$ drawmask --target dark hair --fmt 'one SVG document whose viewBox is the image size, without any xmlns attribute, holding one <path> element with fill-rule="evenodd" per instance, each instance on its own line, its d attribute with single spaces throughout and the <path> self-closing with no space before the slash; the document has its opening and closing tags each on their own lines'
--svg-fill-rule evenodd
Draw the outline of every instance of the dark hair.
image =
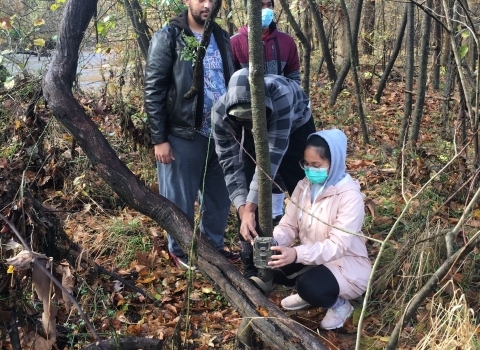
<svg viewBox="0 0 480 350">
<path fill-rule="evenodd" d="M 246 11 L 247 8 L 247 0 L 244 0 L 244 7 Z M 272 4 L 272 7 L 274 7 L 274 0 L 271 0 Z"/>
<path fill-rule="evenodd" d="M 322 158 L 326 160 L 330 163 L 331 163 L 331 154 L 329 146 L 325 139 L 318 135 L 311 135 L 307 140 L 306 144 L 306 148 L 310 147 L 314 148 L 317 154 Z"/>
</svg>

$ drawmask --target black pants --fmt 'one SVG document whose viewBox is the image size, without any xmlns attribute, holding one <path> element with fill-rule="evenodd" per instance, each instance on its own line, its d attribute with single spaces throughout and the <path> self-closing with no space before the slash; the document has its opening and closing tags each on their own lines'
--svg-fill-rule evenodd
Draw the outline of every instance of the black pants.
<svg viewBox="0 0 480 350">
<path fill-rule="evenodd" d="M 311 305 L 315 307 L 330 308 L 337 300 L 339 293 L 339 285 L 334 275 L 328 268 L 323 265 L 319 265 L 311 268 L 305 272 L 289 280 L 287 277 L 305 268 L 305 265 L 296 263 L 292 263 L 292 264 L 284 266 L 278 269 L 274 269 L 274 283 L 291 287 L 295 286 L 300 297 Z"/>
<path fill-rule="evenodd" d="M 287 150 L 283 157 L 277 172 L 281 177 L 289 194 L 292 194 L 298 182 L 305 177 L 304 170 L 300 167 L 299 162 L 303 158 L 307 137 L 316 131 L 313 119 L 313 116 L 308 122 L 290 134 L 289 145 Z M 255 158 L 255 154 L 254 141 L 251 132 L 245 132 L 244 141 L 244 147 L 247 154 L 244 155 L 244 171 L 248 188 L 254 176 L 256 167 Z M 257 233 L 259 228 L 258 221 L 258 210 L 256 213 L 257 229 Z M 239 231 L 239 236 L 241 241 L 245 241 L 244 240 Z M 278 187 L 274 184 L 273 184 L 272 188 L 274 189 Z M 271 191 L 275 194 L 280 192 Z M 253 158 L 251 158 L 248 154 L 250 154 Z"/>
</svg>

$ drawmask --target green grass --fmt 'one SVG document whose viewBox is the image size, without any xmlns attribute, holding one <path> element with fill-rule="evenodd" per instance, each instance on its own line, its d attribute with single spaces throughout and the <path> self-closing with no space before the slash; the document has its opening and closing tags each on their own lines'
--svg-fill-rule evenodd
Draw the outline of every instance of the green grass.
<svg viewBox="0 0 480 350">
<path fill-rule="evenodd" d="M 224 245 L 228 247 L 231 250 L 235 250 L 237 249 L 233 249 L 238 245 L 239 238 L 238 237 L 238 231 L 237 226 L 238 224 L 237 215 L 231 211 L 230 212 L 227 221 L 227 226 L 226 228 L 224 237 L 225 237 Z"/>
<path fill-rule="evenodd" d="M 127 267 L 136 257 L 136 253 L 139 252 L 145 253 L 150 251 L 153 245 L 149 235 L 146 235 L 140 220 L 136 219 L 125 221 L 121 219 L 115 218 L 107 229 L 108 234 L 102 243 L 109 247 L 113 247 L 111 253 L 116 255 L 115 262 L 121 267 Z"/>
</svg>

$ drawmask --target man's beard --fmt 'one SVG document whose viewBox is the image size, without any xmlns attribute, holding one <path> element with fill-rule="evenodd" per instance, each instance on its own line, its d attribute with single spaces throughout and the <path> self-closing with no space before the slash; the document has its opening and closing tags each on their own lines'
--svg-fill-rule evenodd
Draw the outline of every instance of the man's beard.
<svg viewBox="0 0 480 350">
<path fill-rule="evenodd" d="M 192 16 L 196 23 L 203 26 L 205 23 L 205 19 L 202 18 L 202 12 L 201 12 L 197 14 L 192 13 Z"/>
</svg>

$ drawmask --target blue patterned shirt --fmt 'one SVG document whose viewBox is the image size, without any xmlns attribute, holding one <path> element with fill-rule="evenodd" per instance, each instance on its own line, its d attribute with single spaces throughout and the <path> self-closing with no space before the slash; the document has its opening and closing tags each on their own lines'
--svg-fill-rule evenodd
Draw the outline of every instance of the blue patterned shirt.
<svg viewBox="0 0 480 350">
<path fill-rule="evenodd" d="M 213 35 L 211 35 L 210 42 L 203 61 L 204 69 L 204 96 L 203 113 L 202 126 L 197 131 L 202 135 L 206 137 L 211 137 L 211 111 L 214 104 L 226 91 L 222 59 L 218 46 Z M 202 34 L 193 32 L 198 42 L 201 42 Z"/>
</svg>

